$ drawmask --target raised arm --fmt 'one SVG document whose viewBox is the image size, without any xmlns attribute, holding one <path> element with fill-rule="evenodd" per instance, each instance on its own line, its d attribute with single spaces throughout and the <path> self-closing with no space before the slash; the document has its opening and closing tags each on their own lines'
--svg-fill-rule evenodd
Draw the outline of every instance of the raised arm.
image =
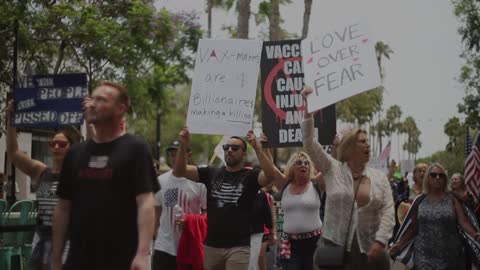
<svg viewBox="0 0 480 270">
<path fill-rule="evenodd" d="M 29 176 L 33 182 L 37 181 L 42 172 L 48 167 L 45 164 L 39 161 L 30 158 L 26 154 L 19 150 L 17 139 L 17 132 L 15 127 L 11 126 L 10 122 L 11 116 L 14 111 L 14 105 L 12 100 L 8 104 L 6 116 L 7 138 L 7 155 L 11 158 L 12 162 L 16 167 Z"/>
<path fill-rule="evenodd" d="M 306 109 L 304 112 L 304 119 L 302 124 L 303 144 L 304 149 L 311 158 L 316 168 L 323 173 L 327 173 L 330 169 L 332 165 L 332 161 L 327 154 L 323 148 L 321 144 L 314 140 L 314 136 L 313 134 L 314 130 L 312 113 L 308 113 Z M 304 98 L 305 104 L 307 104 L 307 96 L 312 93 L 312 89 L 310 87 L 306 87 L 300 92 Z"/>
<path fill-rule="evenodd" d="M 287 180 L 284 174 L 280 172 L 276 166 L 273 163 L 272 159 L 266 154 L 261 145 L 257 140 L 253 130 L 249 130 L 246 137 L 249 143 L 255 151 L 258 160 L 259 160 L 262 171 L 258 177 L 258 182 L 260 186 L 264 186 L 268 185 L 274 181 L 277 182 L 286 183 Z"/>
<path fill-rule="evenodd" d="M 95 127 L 91 123 L 87 121 L 87 117 L 86 116 L 87 112 L 90 108 L 92 101 L 91 97 L 88 97 L 88 96 L 84 98 L 82 102 L 82 108 L 84 112 L 85 115 L 84 120 L 85 118 L 86 130 L 86 139 L 89 139 L 95 137 L 96 133 Z"/>
<path fill-rule="evenodd" d="M 186 150 L 189 144 L 190 140 L 190 134 L 188 129 L 189 128 L 185 126 L 179 134 L 180 142 L 181 142 L 180 146 L 177 151 L 176 158 L 172 173 L 176 177 L 184 177 L 190 180 L 195 181 L 199 181 L 199 175 L 197 167 L 192 165 L 187 165 L 187 152 Z"/>
</svg>

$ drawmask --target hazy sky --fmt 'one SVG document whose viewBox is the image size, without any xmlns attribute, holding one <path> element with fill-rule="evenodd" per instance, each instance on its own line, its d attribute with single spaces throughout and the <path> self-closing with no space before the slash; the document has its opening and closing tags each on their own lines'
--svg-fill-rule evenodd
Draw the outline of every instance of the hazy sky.
<svg viewBox="0 0 480 270">
<path fill-rule="evenodd" d="M 457 105 L 464 97 L 464 87 L 455 80 L 464 61 L 459 56 L 462 50 L 461 38 L 456 31 L 460 24 L 453 14 L 453 5 L 448 0 L 405 0 L 401 1 L 379 0 L 347 1 L 325 1 L 313 0 L 309 34 L 315 35 L 321 25 L 350 18 L 364 18 L 368 21 L 374 39 L 388 44 L 394 51 L 390 60 L 384 60 L 385 80 L 384 109 L 394 104 L 399 105 L 403 113 L 402 120 L 407 116 L 413 117 L 422 133 L 420 139 L 423 145 L 417 157 L 427 156 L 439 150 L 443 150 L 448 140 L 443 131 L 443 127 L 447 120 L 454 116 L 460 117 L 457 111 Z M 292 4 L 282 6 L 280 13 L 283 20 L 282 27 L 291 33 L 301 34 L 303 15 L 304 1 L 294 0 Z M 157 0 L 156 5 L 174 11 L 196 11 L 200 18 L 200 22 L 206 30 L 207 20 L 204 0 Z M 229 38 L 228 33 L 221 30 L 222 25 L 236 25 L 236 17 L 233 11 L 229 13 L 216 9 L 213 16 L 214 29 L 212 34 L 213 38 Z M 261 38 L 261 32 L 265 32 L 267 26 L 257 27 L 251 17 L 250 28 L 250 38 Z M 392 143 L 392 157 L 398 160 L 396 136 Z M 252 12 L 257 12 L 256 7 L 260 0 L 252 0 Z"/>
</svg>

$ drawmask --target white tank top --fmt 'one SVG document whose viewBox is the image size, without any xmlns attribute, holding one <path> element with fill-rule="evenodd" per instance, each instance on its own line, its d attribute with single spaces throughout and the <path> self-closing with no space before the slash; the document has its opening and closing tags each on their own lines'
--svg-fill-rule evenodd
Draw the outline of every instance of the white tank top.
<svg viewBox="0 0 480 270">
<path fill-rule="evenodd" d="M 320 204 L 321 204 L 318 192 L 315 189 L 311 181 L 308 187 L 306 192 L 302 194 L 294 195 L 290 193 L 290 189 L 291 185 L 289 184 L 284 191 L 282 196 L 281 203 L 284 214 L 284 221 L 283 228 L 286 233 L 294 234 L 310 232 L 314 231 L 322 227 L 322 223 L 319 216 Z"/>
</svg>

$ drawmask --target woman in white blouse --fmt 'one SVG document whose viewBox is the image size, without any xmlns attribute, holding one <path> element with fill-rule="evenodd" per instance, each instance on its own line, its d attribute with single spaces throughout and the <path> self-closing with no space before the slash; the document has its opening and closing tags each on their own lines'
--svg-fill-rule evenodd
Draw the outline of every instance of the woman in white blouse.
<svg viewBox="0 0 480 270">
<path fill-rule="evenodd" d="M 322 172 L 327 195 L 322 238 L 319 244 L 345 246 L 347 253 L 345 269 L 390 269 L 390 264 L 386 249 L 389 239 L 392 235 L 394 224 L 394 206 L 390 184 L 385 174 L 380 171 L 367 166 L 370 154 L 370 148 L 366 131 L 358 129 L 353 130 L 342 138 L 337 153 L 337 160 L 328 155 L 320 144 L 314 140 L 314 134 L 312 114 L 305 111 L 304 120 L 302 124 L 303 140 L 303 145 L 306 151 L 310 156 L 316 168 Z M 305 87 L 301 93 L 305 99 L 312 92 L 311 88 Z M 354 204 L 355 191 L 358 187 L 358 193 Z M 352 217 L 350 231 L 349 228 L 350 217 Z"/>
</svg>

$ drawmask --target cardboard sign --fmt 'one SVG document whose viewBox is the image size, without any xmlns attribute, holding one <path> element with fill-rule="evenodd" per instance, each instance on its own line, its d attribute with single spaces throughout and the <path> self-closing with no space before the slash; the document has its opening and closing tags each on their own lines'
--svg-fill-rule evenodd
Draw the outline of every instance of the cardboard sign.
<svg viewBox="0 0 480 270">
<path fill-rule="evenodd" d="M 187 118 L 187 123 L 191 133 L 206 134 L 245 136 L 248 130 L 252 128 L 253 118 L 261 52 L 261 41 L 255 40 L 214 40 L 200 39 L 198 47 Z"/>
<path fill-rule="evenodd" d="M 305 76 L 305 84 L 313 88 L 313 92 L 308 98 L 308 111 L 311 112 L 320 109 L 349 97 L 377 87 L 381 85 L 381 81 L 373 41 L 364 22 L 350 22 L 331 29 L 324 29 L 320 35 L 302 41 L 302 46 L 303 64 Z"/>
<path fill-rule="evenodd" d="M 304 100 L 300 93 L 303 88 L 303 71 L 301 51 L 301 40 L 285 40 L 279 41 L 264 42 L 263 45 L 261 66 L 262 96 L 262 116 L 263 132 L 268 136 L 268 143 L 263 146 L 267 147 L 302 147 L 302 139 L 301 125 L 305 108 Z M 330 105 L 324 109 L 316 112 L 314 116 L 315 138 L 323 145 L 331 144 L 336 132 L 336 124 L 335 105 Z"/>
<path fill-rule="evenodd" d="M 81 104 L 84 97 L 88 95 L 87 80 L 86 74 L 81 74 L 38 75 L 28 77 L 28 80 L 21 81 L 19 87 L 14 90 L 15 113 L 12 118 L 12 125 L 19 127 L 55 127 L 67 125 L 82 125 L 84 116 Z"/>
<path fill-rule="evenodd" d="M 409 173 L 413 173 L 414 168 L 415 164 L 414 160 L 402 160 L 401 163 L 401 172 L 402 176 L 406 176 L 408 172 Z"/>
</svg>

